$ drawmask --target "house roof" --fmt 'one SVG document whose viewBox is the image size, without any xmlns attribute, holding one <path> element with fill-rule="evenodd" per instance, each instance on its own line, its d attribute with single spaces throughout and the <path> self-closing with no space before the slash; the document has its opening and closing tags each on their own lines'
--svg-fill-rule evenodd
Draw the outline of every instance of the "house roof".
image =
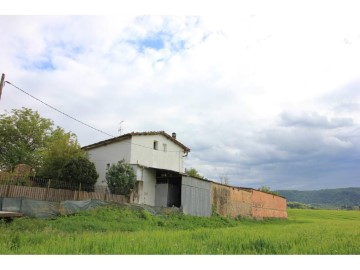
<svg viewBox="0 0 360 270">
<path fill-rule="evenodd" d="M 92 144 L 82 147 L 82 149 L 87 150 L 88 150 L 117 142 L 124 140 L 129 139 L 133 136 L 137 136 L 158 135 L 162 135 L 179 146 L 184 149 L 184 152 L 190 152 L 190 149 L 168 134 L 166 132 L 162 131 L 152 131 L 148 132 L 133 132 L 129 133 L 116 137 L 106 140 L 105 140 Z"/>
</svg>

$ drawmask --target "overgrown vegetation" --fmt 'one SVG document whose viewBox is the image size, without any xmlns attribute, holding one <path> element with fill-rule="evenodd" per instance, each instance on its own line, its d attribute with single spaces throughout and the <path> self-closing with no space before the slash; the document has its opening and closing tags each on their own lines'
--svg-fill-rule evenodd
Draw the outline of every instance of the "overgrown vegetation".
<svg viewBox="0 0 360 270">
<path fill-rule="evenodd" d="M 63 216 L 53 220 L 43 220 L 27 218 L 16 219 L 11 223 L 0 223 L 0 254 L 360 254 L 360 211 L 311 210 L 289 209 L 289 220 L 270 219 L 261 221 L 243 219 L 234 219 L 216 216 L 210 217 L 196 217 L 170 212 L 157 217 L 142 209 L 132 209 L 113 205 L 79 213 L 71 216 Z"/>
</svg>

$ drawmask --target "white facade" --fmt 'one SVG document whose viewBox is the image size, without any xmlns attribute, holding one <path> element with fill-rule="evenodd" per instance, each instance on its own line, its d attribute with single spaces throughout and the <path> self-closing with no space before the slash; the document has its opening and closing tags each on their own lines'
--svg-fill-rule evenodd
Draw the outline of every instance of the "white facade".
<svg viewBox="0 0 360 270">
<path fill-rule="evenodd" d="M 104 145 L 100 147 L 94 148 L 87 150 L 88 156 L 91 162 L 93 162 L 99 175 L 96 185 L 106 185 L 105 177 L 106 171 L 110 165 L 118 162 L 123 159 L 128 163 L 130 162 L 130 157 L 131 145 L 125 141 L 121 141 L 111 144 Z"/>
<path fill-rule="evenodd" d="M 183 167 L 183 163 L 184 149 L 169 139 L 162 135 L 145 135 L 141 136 L 133 136 L 131 139 L 131 147 L 130 164 L 140 164 L 144 166 L 155 168 L 164 169 L 180 172 L 184 171 Z M 154 150 L 154 146 L 158 148 Z"/>
<path fill-rule="evenodd" d="M 139 198 L 135 201 L 133 202 L 140 204 L 144 204 L 148 205 L 155 206 L 155 197 L 156 176 L 156 172 L 154 169 L 148 168 L 138 165 L 133 165 L 134 170 L 136 173 L 136 182 L 137 180 L 141 184 L 142 188 L 139 192 Z"/>
<path fill-rule="evenodd" d="M 96 185 L 107 185 L 105 180 L 106 170 L 112 165 L 123 159 L 132 166 L 135 172 L 137 180 L 142 188 L 136 199 L 136 203 L 151 205 L 156 205 L 156 169 L 168 170 L 182 173 L 184 172 L 183 163 L 183 159 L 190 150 L 183 145 L 174 138 L 163 132 L 146 132 L 142 133 L 132 133 L 84 147 L 83 149 L 87 151 L 90 160 L 94 163 L 99 176 Z"/>
</svg>

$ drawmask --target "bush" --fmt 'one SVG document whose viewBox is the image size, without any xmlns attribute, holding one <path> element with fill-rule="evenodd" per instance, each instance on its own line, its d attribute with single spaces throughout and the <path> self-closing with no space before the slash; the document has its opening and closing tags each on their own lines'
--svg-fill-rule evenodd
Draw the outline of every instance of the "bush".
<svg viewBox="0 0 360 270">
<path fill-rule="evenodd" d="M 66 163 L 61 172 L 60 180 L 62 180 L 78 186 L 81 182 L 81 189 L 87 191 L 94 191 L 94 186 L 96 182 L 99 175 L 96 170 L 95 165 L 88 158 L 84 157 L 77 157 L 71 159 Z"/>
<path fill-rule="evenodd" d="M 125 162 L 124 158 L 116 164 L 112 164 L 106 173 L 106 183 L 107 183 L 111 193 L 114 194 L 129 195 L 131 191 L 131 189 L 133 189 L 135 185 L 136 177 L 134 172 L 131 166 Z"/>
</svg>

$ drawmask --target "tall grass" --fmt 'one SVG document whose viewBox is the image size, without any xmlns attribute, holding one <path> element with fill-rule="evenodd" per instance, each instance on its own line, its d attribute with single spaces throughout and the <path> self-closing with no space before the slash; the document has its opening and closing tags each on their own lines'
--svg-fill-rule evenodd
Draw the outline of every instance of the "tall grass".
<svg viewBox="0 0 360 270">
<path fill-rule="evenodd" d="M 289 220 L 267 220 L 261 221 L 234 219 L 219 217 L 194 217 L 177 214 L 171 214 L 160 216 L 154 216 L 143 210 L 133 210 L 111 206 L 103 207 L 70 216 L 63 216 L 53 220 L 42 220 L 26 218 L 17 219 L 10 223 L 0 223 L 0 254 L 360 254 L 360 211 L 315 210 L 289 209 Z"/>
</svg>

